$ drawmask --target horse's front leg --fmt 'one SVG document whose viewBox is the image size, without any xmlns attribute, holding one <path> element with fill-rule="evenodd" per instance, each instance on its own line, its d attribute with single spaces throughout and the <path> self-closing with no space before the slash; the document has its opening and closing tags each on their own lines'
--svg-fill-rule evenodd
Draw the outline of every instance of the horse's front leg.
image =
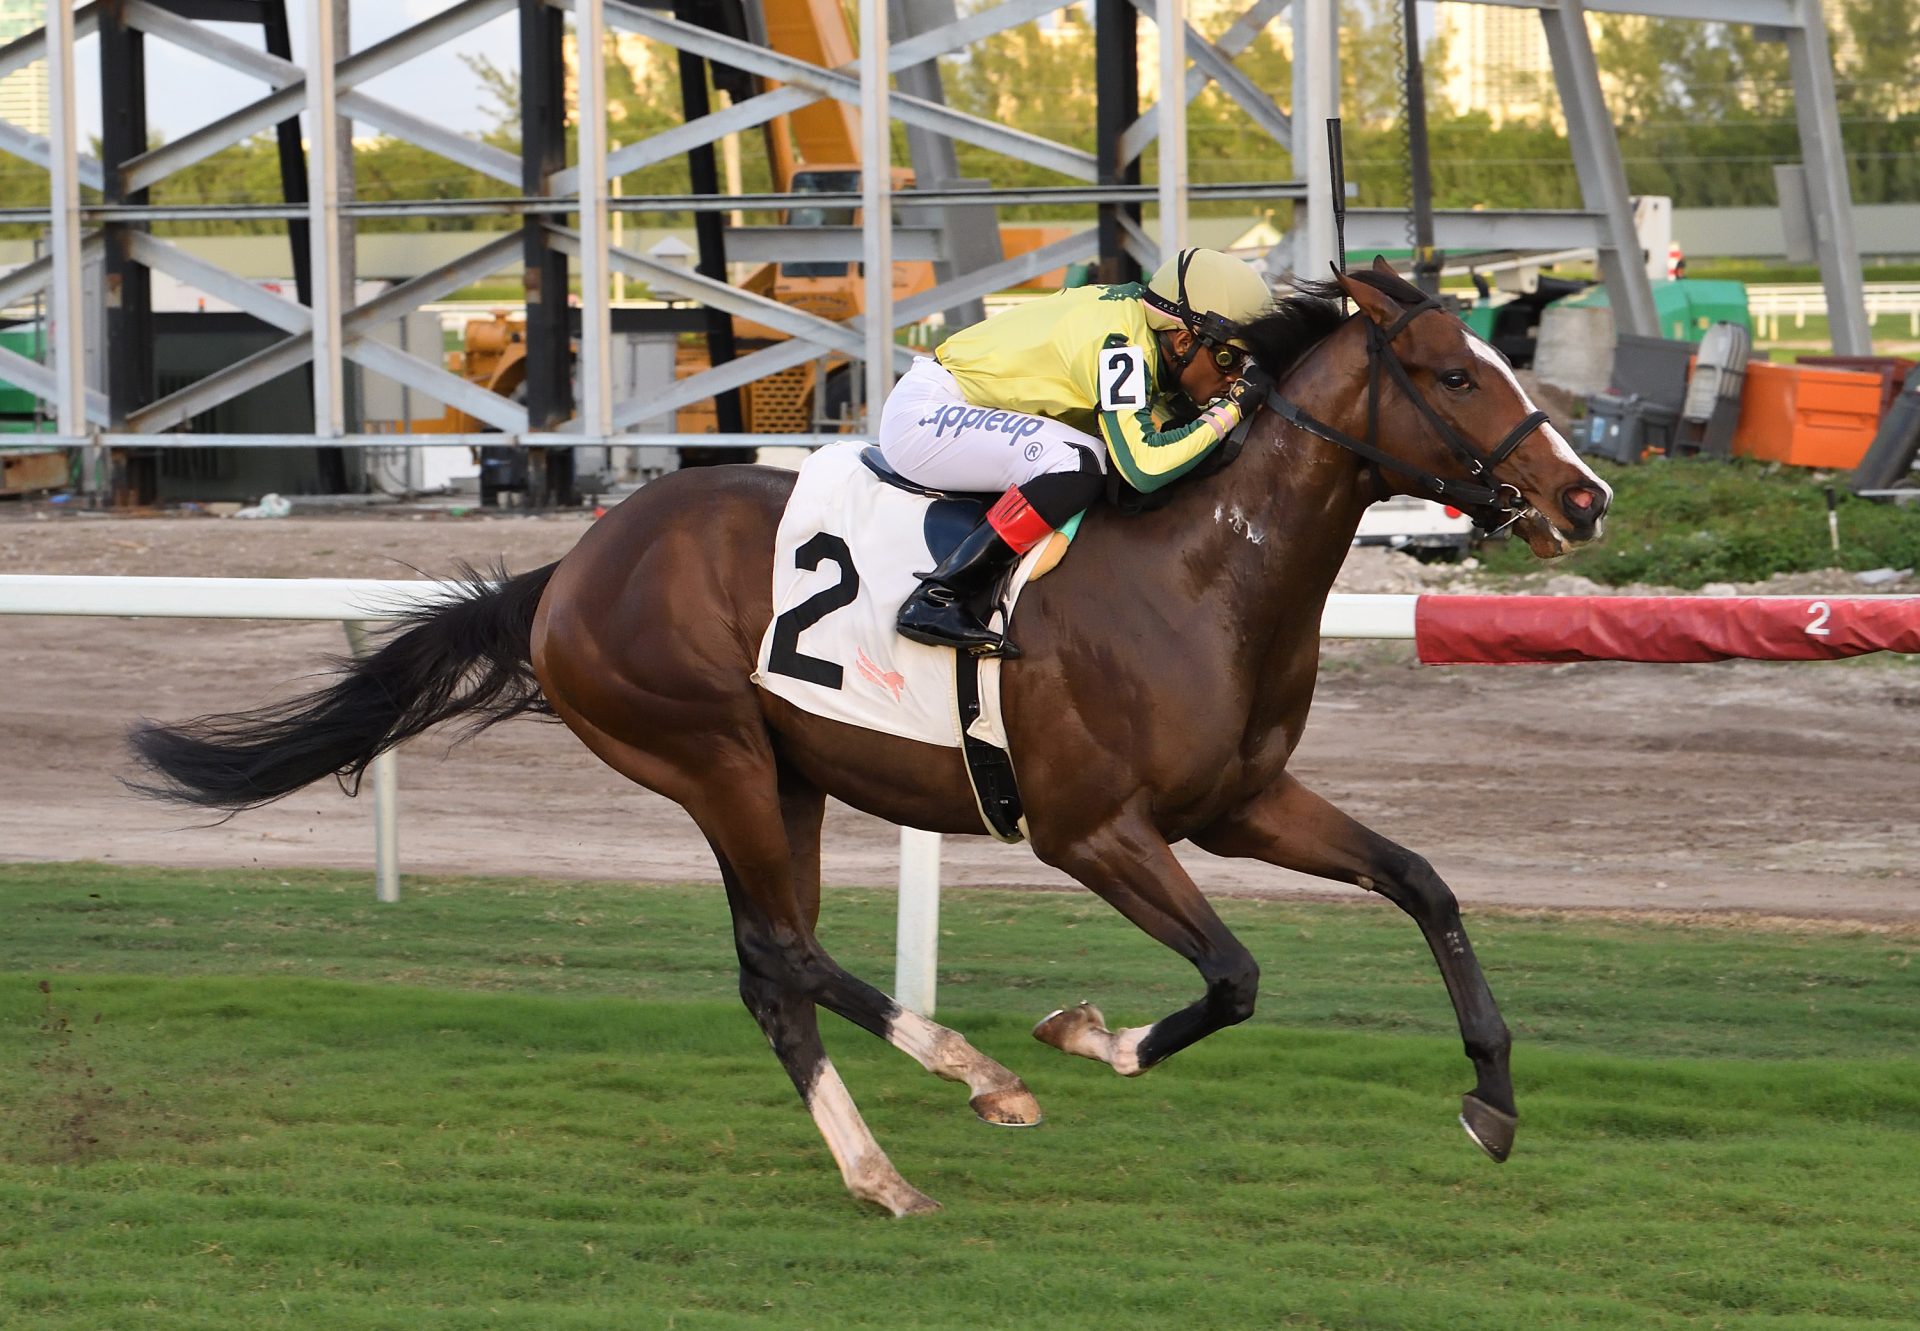
<svg viewBox="0 0 1920 1331">
<path fill-rule="evenodd" d="M 1509 1066 L 1510 1035 L 1466 935 L 1454 895 L 1424 858 L 1363 826 L 1284 773 L 1270 788 L 1191 839 L 1216 855 L 1255 859 L 1378 892 L 1400 907 L 1418 924 L 1437 962 L 1454 1006 L 1467 1054 L 1478 1073 L 1476 1089 L 1464 1096 L 1461 1120 L 1469 1135 L 1496 1161 L 1505 1161 L 1511 1149 L 1517 1118 Z"/>
<path fill-rule="evenodd" d="M 1198 970 L 1207 987 L 1200 1000 L 1148 1026 L 1109 1031 L 1100 1010 L 1087 1003 L 1053 1013 L 1035 1026 L 1034 1037 L 1066 1052 L 1105 1062 L 1124 1075 L 1135 1076 L 1218 1029 L 1246 1020 L 1254 1010 L 1260 970 L 1251 955 L 1214 912 L 1158 832 L 1141 812 L 1127 812 L 1073 843 L 1054 846 L 1036 838 L 1035 852 L 1095 892 L 1142 930 L 1187 959 Z"/>
</svg>

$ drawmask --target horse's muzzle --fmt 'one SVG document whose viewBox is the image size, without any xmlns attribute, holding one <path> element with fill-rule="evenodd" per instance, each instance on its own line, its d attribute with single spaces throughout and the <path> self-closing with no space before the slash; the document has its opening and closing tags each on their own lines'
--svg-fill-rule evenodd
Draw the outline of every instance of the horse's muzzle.
<svg viewBox="0 0 1920 1331">
<path fill-rule="evenodd" d="M 1556 498 L 1565 523 L 1556 524 L 1570 543 L 1582 543 L 1592 540 L 1599 534 L 1602 522 L 1610 506 L 1611 492 L 1603 486 L 1576 484 L 1564 488 Z"/>
</svg>

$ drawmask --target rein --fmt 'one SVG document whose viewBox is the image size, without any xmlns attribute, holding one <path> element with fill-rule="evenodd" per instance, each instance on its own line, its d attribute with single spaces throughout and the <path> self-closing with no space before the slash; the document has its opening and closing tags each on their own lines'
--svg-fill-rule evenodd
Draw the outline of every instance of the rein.
<svg viewBox="0 0 1920 1331">
<path fill-rule="evenodd" d="M 1492 473 L 1524 440 L 1549 419 L 1547 412 L 1537 409 L 1517 424 L 1486 456 L 1459 434 L 1415 388 L 1403 364 L 1391 351 L 1391 343 L 1419 315 L 1442 307 L 1431 296 L 1405 309 L 1389 328 L 1367 321 L 1369 376 L 1366 440 L 1357 439 L 1320 420 L 1274 390 L 1265 404 L 1287 422 L 1360 456 L 1376 468 L 1386 468 L 1411 477 L 1436 496 L 1469 513 L 1483 530 L 1497 534 L 1533 510 L 1515 486 L 1496 479 Z M 1391 374 L 1399 387 L 1434 428 L 1450 452 L 1467 467 L 1470 479 L 1443 478 L 1388 453 L 1377 445 L 1382 371 Z"/>
</svg>

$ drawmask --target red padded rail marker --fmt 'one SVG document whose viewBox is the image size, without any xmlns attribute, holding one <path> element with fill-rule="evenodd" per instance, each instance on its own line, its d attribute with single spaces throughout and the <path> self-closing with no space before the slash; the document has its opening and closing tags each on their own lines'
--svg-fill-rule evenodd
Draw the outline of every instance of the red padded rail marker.
<svg viewBox="0 0 1920 1331">
<path fill-rule="evenodd" d="M 1748 659 L 1779 661 L 1833 659 L 1880 651 L 1920 653 L 1920 596 L 1790 598 L 1470 596 L 1421 595 L 1416 602 L 1415 639 L 1422 664 L 1526 664 L 1604 660 L 1669 663 Z"/>
</svg>

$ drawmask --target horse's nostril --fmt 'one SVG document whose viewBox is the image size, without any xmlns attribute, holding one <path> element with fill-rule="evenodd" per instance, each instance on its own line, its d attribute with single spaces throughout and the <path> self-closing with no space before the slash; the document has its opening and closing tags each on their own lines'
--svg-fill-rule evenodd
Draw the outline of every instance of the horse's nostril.
<svg viewBox="0 0 1920 1331">
<path fill-rule="evenodd" d="M 1588 511 L 1597 503 L 1598 495 L 1594 490 L 1576 487 L 1568 490 L 1565 496 L 1565 501 L 1570 508 L 1583 513 Z"/>
</svg>

